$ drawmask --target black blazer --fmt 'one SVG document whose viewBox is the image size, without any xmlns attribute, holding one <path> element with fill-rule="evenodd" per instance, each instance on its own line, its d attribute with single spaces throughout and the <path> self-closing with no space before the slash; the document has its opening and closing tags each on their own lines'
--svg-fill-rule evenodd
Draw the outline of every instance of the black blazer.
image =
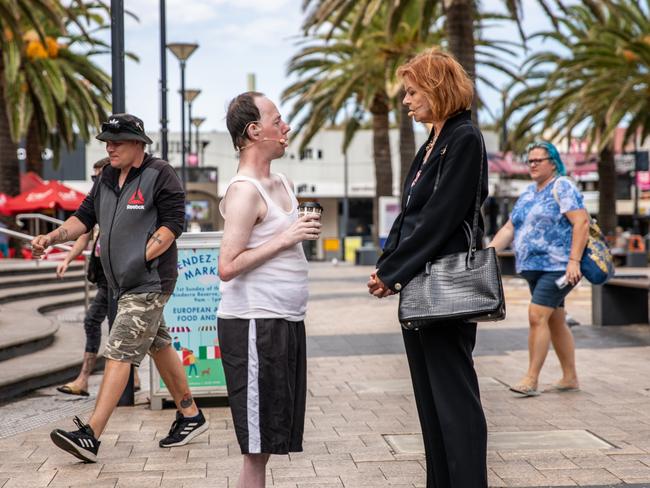
<svg viewBox="0 0 650 488">
<path fill-rule="evenodd" d="M 480 131 L 471 121 L 471 112 L 467 110 L 454 115 L 445 122 L 434 148 L 428 160 L 423 164 L 426 143 L 420 148 L 410 168 L 402 193 L 402 210 L 392 227 L 384 248 L 384 252 L 377 262 L 378 276 L 390 290 L 398 292 L 415 276 L 424 269 L 426 263 L 440 256 L 467 250 L 468 246 L 463 221 L 472 224 L 479 173 L 479 162 L 483 145 L 483 172 L 481 198 L 481 204 L 488 195 L 487 158 Z M 433 192 L 435 176 L 442 159 L 442 166 L 437 191 Z M 480 247 L 484 227 L 483 220 L 479 217 L 478 247 Z M 422 171 L 416 184 L 411 188 L 412 183 L 421 166 Z M 432 139 L 434 134 L 433 129 L 427 143 Z M 409 191 L 411 195 L 407 206 Z"/>
</svg>

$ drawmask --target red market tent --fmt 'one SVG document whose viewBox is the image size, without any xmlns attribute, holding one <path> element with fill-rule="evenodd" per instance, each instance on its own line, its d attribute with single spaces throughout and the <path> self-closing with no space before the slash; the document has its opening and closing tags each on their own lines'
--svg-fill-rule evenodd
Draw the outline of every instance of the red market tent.
<svg viewBox="0 0 650 488">
<path fill-rule="evenodd" d="M 61 209 L 69 211 L 73 211 L 77 209 L 85 198 L 84 194 L 68 187 L 55 180 L 51 180 L 43 183 L 33 188 L 29 191 L 22 193 L 8 201 L 5 207 L 8 212 L 13 213 L 29 212 L 46 209 Z"/>
<path fill-rule="evenodd" d="M 12 197 L 10 197 L 3 193 L 0 193 L 0 214 L 9 215 L 10 215 L 10 213 L 7 208 L 7 204 L 9 200 Z"/>
<path fill-rule="evenodd" d="M 32 171 L 24 172 L 20 177 L 20 193 L 28 192 L 46 183 L 38 174 Z"/>
</svg>

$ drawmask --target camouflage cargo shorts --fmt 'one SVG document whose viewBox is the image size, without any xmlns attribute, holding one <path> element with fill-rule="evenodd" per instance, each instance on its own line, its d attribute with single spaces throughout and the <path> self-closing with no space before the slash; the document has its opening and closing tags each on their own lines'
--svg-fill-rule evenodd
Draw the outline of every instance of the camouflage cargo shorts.
<svg viewBox="0 0 650 488">
<path fill-rule="evenodd" d="M 170 296 L 169 294 L 153 293 L 139 293 L 135 294 L 126 294 L 119 298 L 117 306 L 117 312 L 107 343 L 104 354 L 107 359 L 131 363 L 137 367 L 148 352 L 153 353 L 171 344 L 171 337 L 165 325 L 163 314 L 164 307 Z"/>
</svg>

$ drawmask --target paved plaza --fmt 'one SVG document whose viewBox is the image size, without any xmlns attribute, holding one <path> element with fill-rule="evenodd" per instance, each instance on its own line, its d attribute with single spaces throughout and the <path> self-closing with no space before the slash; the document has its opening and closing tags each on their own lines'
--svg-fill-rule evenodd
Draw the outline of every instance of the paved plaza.
<svg viewBox="0 0 650 488">
<path fill-rule="evenodd" d="M 480 324 L 475 358 L 489 430 L 489 478 L 491 487 L 616 486 L 650 487 L 650 326 L 591 327 L 591 288 L 583 282 L 567 299 L 568 312 L 583 325 L 573 327 L 577 346 L 577 364 L 583 391 L 576 393 L 547 393 L 535 398 L 516 398 L 507 388 L 521 377 L 527 365 L 527 320 L 528 290 L 522 279 L 505 278 L 508 319 L 497 324 Z M 419 427 L 396 315 L 397 297 L 377 301 L 365 292 L 365 283 L 372 268 L 316 263 L 311 265 L 311 299 L 307 321 L 309 360 L 307 415 L 303 454 L 273 457 L 268 470 L 268 486 L 287 488 L 425 487 L 425 473 Z M 89 399 L 62 398 L 51 388 L 42 389 L 25 398 L 0 406 L 0 488 L 65 487 L 114 488 L 118 487 L 235 488 L 241 460 L 228 407 L 202 407 L 211 429 L 185 447 L 162 450 L 157 441 L 166 435 L 174 414 L 173 410 L 153 411 L 148 408 L 146 381 L 135 406 L 118 408 L 102 438 L 98 464 L 84 464 L 56 448 L 49 440 L 49 431 L 55 427 L 72 428 L 72 415 L 89 415 L 101 376 L 94 375 Z M 558 361 L 551 352 L 541 378 L 542 389 L 560 377 Z M 77 327 L 82 335 L 80 308 L 56 312 L 64 327 Z M 140 376 L 147 379 L 147 366 L 143 367 Z"/>
</svg>

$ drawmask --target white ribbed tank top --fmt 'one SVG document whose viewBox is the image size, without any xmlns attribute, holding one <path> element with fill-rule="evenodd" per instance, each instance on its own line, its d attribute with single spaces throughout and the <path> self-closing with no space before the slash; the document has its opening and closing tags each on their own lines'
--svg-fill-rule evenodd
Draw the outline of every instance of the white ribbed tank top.
<svg viewBox="0 0 650 488">
<path fill-rule="evenodd" d="M 304 321 L 308 296 L 308 266 L 301 242 L 286 249 L 261 265 L 226 282 L 221 282 L 220 287 L 221 299 L 217 313 L 218 317 L 227 319 L 232 318 L 252 319 L 257 318 L 283 318 L 290 321 Z M 284 175 L 278 174 L 291 200 L 291 211 L 288 212 L 272 200 L 259 181 L 248 176 L 236 176 L 230 180 L 227 189 L 235 182 L 246 181 L 254 185 L 266 203 L 267 213 L 262 221 L 253 227 L 247 249 L 253 249 L 265 243 L 288 228 L 298 219 L 298 202 Z M 223 217 L 227 218 L 221 205 L 220 210 Z"/>
</svg>

